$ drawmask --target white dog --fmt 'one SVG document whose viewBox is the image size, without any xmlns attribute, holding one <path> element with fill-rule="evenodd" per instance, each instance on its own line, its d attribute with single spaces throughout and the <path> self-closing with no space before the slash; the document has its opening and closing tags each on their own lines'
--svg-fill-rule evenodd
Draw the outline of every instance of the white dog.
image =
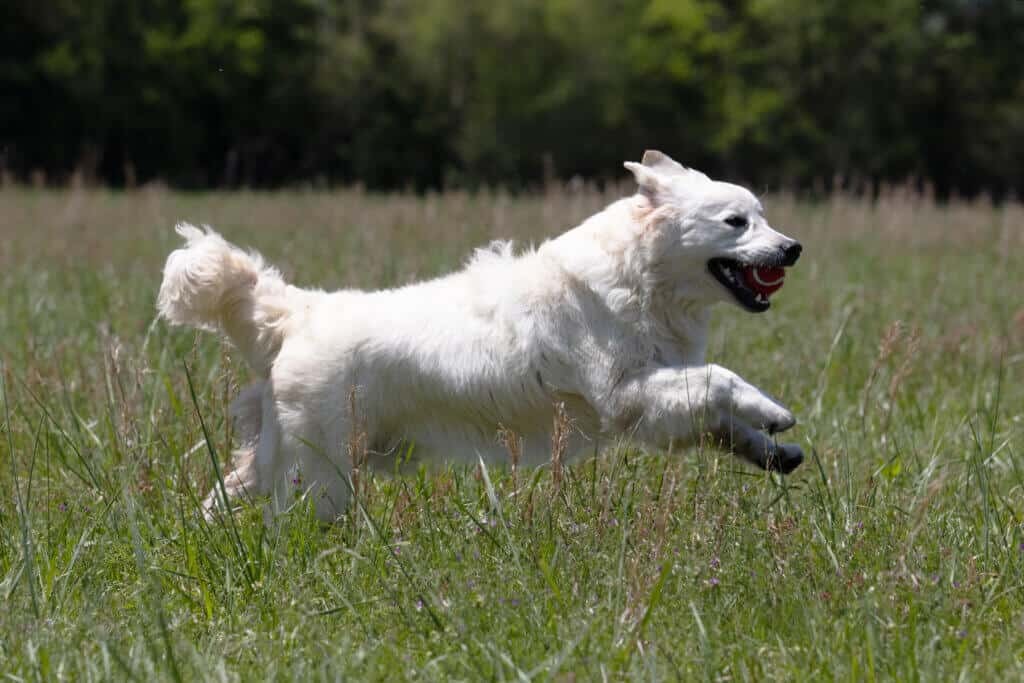
<svg viewBox="0 0 1024 683">
<path fill-rule="evenodd" d="M 157 308 L 169 322 L 225 332 L 262 380 L 244 390 L 232 408 L 252 447 L 225 481 L 226 496 L 267 495 L 286 501 L 298 481 L 313 494 L 318 517 L 330 521 L 345 509 L 350 497 L 351 442 L 362 438 L 371 457 L 411 453 L 414 460 L 501 460 L 509 456 L 496 437 L 500 428 L 520 435 L 522 463 L 537 464 L 550 459 L 556 402 L 562 404 L 572 426 L 567 452 L 593 449 L 602 441 L 624 434 L 659 449 L 695 444 L 704 434 L 760 467 L 788 473 L 804 459 L 797 445 L 778 445 L 767 435 L 790 428 L 796 421 L 790 411 L 731 371 L 704 361 L 710 305 L 728 300 L 751 312 L 764 312 L 787 267 L 796 262 L 802 246 L 768 226 L 760 202 L 745 188 L 712 180 L 656 151 L 647 151 L 641 163 L 625 163 L 640 185 L 637 195 L 616 202 L 567 233 L 517 256 L 506 242 L 477 251 L 461 271 L 441 278 L 392 290 L 323 292 L 290 286 L 256 254 L 241 251 L 210 230 L 180 224 L 177 229 L 188 243 L 168 257 Z M 205 503 L 210 509 L 222 496 L 216 488 Z"/>
</svg>

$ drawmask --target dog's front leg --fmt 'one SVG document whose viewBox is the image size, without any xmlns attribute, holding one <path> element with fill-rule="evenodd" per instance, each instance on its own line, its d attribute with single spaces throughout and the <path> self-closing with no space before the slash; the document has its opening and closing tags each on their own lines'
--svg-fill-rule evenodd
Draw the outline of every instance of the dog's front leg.
<svg viewBox="0 0 1024 683">
<path fill-rule="evenodd" d="M 621 415 L 635 424 L 636 433 L 643 440 L 662 447 L 670 445 L 691 445 L 707 434 L 737 455 L 763 468 L 789 473 L 803 461 L 803 451 L 795 444 L 776 445 L 769 435 L 787 430 L 795 424 L 795 419 L 790 411 L 769 396 L 727 369 L 713 365 L 688 368 L 660 368 L 644 373 L 623 384 L 618 404 L 623 408 Z"/>
<path fill-rule="evenodd" d="M 709 433 L 722 447 L 764 469 L 789 474 L 803 462 L 804 455 L 799 445 L 792 443 L 778 444 L 766 434 L 753 428 L 738 418 L 734 418 L 729 421 L 725 421 L 715 430 Z"/>
</svg>

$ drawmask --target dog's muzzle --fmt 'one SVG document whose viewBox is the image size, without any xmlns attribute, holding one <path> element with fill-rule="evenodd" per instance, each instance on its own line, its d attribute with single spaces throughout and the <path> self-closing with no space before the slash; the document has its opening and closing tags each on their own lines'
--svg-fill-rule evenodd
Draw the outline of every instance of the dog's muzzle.
<svg viewBox="0 0 1024 683">
<path fill-rule="evenodd" d="M 802 251 L 802 244 L 792 241 L 779 249 L 777 258 L 756 262 L 744 262 L 727 258 L 713 258 L 708 263 L 708 268 L 711 273 L 733 296 L 742 307 L 751 312 L 763 312 L 770 308 L 769 298 L 784 285 L 785 268 L 794 265 L 799 258 Z"/>
</svg>

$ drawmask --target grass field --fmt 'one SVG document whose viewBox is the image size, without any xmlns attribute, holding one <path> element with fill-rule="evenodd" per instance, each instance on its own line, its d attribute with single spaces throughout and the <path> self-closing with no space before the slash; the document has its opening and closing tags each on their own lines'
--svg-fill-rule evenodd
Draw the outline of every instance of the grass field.
<svg viewBox="0 0 1024 683">
<path fill-rule="evenodd" d="M 156 189 L 133 192 L 0 190 L 0 358 L 2 374 L 0 453 L 0 672 L 12 680 L 397 680 L 765 680 L 992 680 L 1024 677 L 1024 387 L 1024 207 L 934 203 L 893 192 L 874 204 L 841 197 L 815 205 L 776 195 L 765 199 L 771 223 L 804 242 L 804 255 L 769 314 L 754 317 L 725 306 L 717 311 L 709 356 L 787 402 L 801 421 L 791 435 L 813 456 L 785 481 L 715 452 L 649 453 L 623 448 L 578 461 L 556 483 L 548 466 L 532 471 L 457 469 L 362 482 L 362 506 L 333 528 L 321 528 L 300 499 L 289 512 L 266 522 L 260 509 L 248 509 L 230 522 L 206 524 L 196 510 L 230 448 L 225 404 L 247 372 L 219 339 L 155 324 L 153 302 L 177 219 L 210 223 L 238 243 L 257 247 L 297 285 L 378 287 L 439 274 L 459 265 L 471 247 L 500 236 L 533 242 L 571 227 L 615 196 L 589 190 L 516 198 L 504 195 L 376 196 L 356 192 L 182 195 Z"/>
</svg>

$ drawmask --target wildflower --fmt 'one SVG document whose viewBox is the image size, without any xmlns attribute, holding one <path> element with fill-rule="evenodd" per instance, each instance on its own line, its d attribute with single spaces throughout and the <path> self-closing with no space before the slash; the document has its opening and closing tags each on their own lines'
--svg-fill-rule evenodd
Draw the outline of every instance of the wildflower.
<svg viewBox="0 0 1024 683">
<path fill-rule="evenodd" d="M 416 604 L 416 610 L 421 612 L 422 608 L 423 610 L 424 604 L 421 598 L 418 598 Z"/>
<path fill-rule="evenodd" d="M 58 506 L 58 510 L 62 512 L 66 512 L 68 510 L 68 506 L 65 502 L 61 502 Z"/>
<path fill-rule="evenodd" d="M 965 638 L 967 635 L 967 631 L 965 630 L 960 630 L 957 632 L 957 636 L 960 640 L 961 639 Z"/>
<path fill-rule="evenodd" d="M 717 577 L 713 577 L 708 581 L 709 585 L 713 587 L 719 585 L 720 581 Z"/>
<path fill-rule="evenodd" d="M 713 557 L 711 561 L 710 566 L 712 569 L 716 569 L 720 566 L 720 562 L 718 557 Z"/>
</svg>

